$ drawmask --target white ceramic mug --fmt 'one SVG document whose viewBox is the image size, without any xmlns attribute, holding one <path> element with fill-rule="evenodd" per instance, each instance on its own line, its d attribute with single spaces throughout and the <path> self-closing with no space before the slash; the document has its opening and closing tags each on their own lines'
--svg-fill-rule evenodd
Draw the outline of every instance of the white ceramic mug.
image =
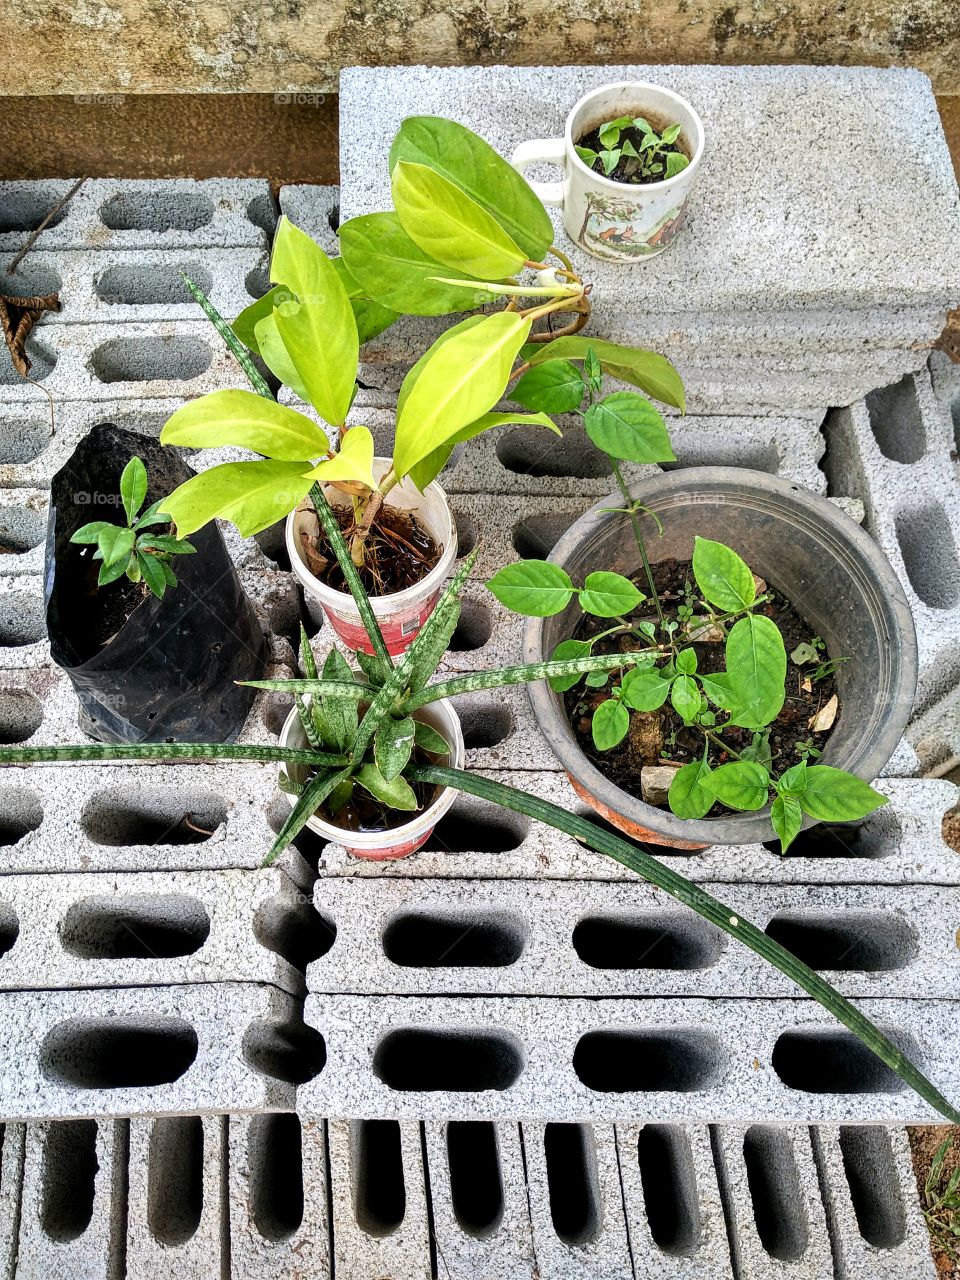
<svg viewBox="0 0 960 1280">
<path fill-rule="evenodd" d="M 569 238 L 596 257 L 620 263 L 637 263 L 662 252 L 681 226 L 685 201 L 695 180 L 704 148 L 704 129 L 699 115 L 689 102 L 672 91 L 644 82 L 617 82 L 585 94 L 568 114 L 563 138 L 534 140 L 518 145 L 510 161 L 521 174 L 529 165 L 548 163 L 560 166 L 565 171 L 561 183 L 529 183 L 544 205 L 562 207 L 564 222 Z M 575 146 L 583 135 L 623 115 L 642 116 L 660 132 L 673 122 L 682 125 L 679 141 L 690 162 L 676 177 L 655 183 L 636 185 L 617 182 L 593 171 L 576 153 Z"/>
</svg>

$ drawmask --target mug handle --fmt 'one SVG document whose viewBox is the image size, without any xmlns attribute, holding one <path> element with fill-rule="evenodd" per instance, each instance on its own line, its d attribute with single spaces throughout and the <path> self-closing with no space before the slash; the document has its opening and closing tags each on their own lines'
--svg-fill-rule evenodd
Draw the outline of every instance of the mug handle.
<svg viewBox="0 0 960 1280">
<path fill-rule="evenodd" d="M 527 167 L 536 163 L 545 163 L 565 167 L 565 141 L 561 138 L 554 139 L 538 139 L 521 143 L 515 150 L 511 158 L 511 164 L 521 175 Z M 529 185 L 537 196 L 545 206 L 563 207 L 564 202 L 563 182 L 543 183 L 527 179 Z"/>
</svg>

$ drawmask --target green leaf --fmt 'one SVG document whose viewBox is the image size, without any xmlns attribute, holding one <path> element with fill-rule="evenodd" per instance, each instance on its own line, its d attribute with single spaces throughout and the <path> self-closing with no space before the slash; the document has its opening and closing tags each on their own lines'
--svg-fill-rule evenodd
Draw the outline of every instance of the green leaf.
<svg viewBox="0 0 960 1280">
<path fill-rule="evenodd" d="M 583 362 L 583 375 L 587 383 L 589 391 L 598 395 L 602 387 L 602 380 L 603 374 L 600 362 L 593 349 L 588 347 Z"/>
<path fill-rule="evenodd" d="M 594 712 L 592 719 L 592 739 L 597 750 L 603 751 L 611 749 L 623 740 L 629 730 L 629 713 L 619 700 L 610 698 L 600 704 Z"/>
<path fill-rule="evenodd" d="M 634 392 L 624 391 L 614 393 L 589 407 L 585 416 L 585 429 L 592 442 L 607 454 L 619 460 L 641 463 L 658 463 L 676 460 L 661 413 L 648 400 Z"/>
<path fill-rule="evenodd" d="M 372 795 L 376 800 L 392 809 L 404 811 L 416 811 L 419 807 L 414 791 L 403 777 L 397 777 L 391 780 L 385 779 L 374 763 L 365 763 L 354 775 L 355 781 Z"/>
<path fill-rule="evenodd" d="M 674 143 L 680 134 L 682 127 L 680 124 L 674 124 L 667 127 L 660 136 L 661 142 L 665 147 Z"/>
<path fill-rule="evenodd" d="M 575 145 L 575 152 L 579 157 L 588 167 L 592 168 L 598 157 L 598 153 L 593 149 L 577 145 Z"/>
<path fill-rule="evenodd" d="M 345 752 L 352 744 L 357 731 L 359 716 L 357 700 L 346 697 L 340 697 L 335 694 L 325 694 L 315 699 L 313 706 L 314 721 L 323 744 L 337 752 Z M 337 649 L 332 648 L 326 657 L 322 672 L 322 679 L 355 683 L 355 677 L 350 665 Z"/>
<path fill-rule="evenodd" d="M 590 688 L 600 688 L 604 687 L 609 683 L 610 675 L 608 671 L 597 670 L 588 673 L 584 678 L 584 684 Z"/>
<path fill-rule="evenodd" d="M 111 529 L 117 529 L 121 527 L 105 521 L 99 521 L 86 524 L 77 530 L 70 538 L 70 542 L 74 544 L 87 545 L 97 544 L 102 534 Z"/>
<path fill-rule="evenodd" d="M 544 426 L 560 437 L 563 433 L 545 413 L 489 412 L 464 427 L 407 472 L 421 493 L 441 473 L 456 445 L 463 443 L 490 429 L 503 425 Z"/>
<path fill-rule="evenodd" d="M 605 149 L 599 152 L 599 157 L 603 167 L 604 175 L 609 177 L 616 167 L 621 158 L 621 151 Z"/>
<path fill-rule="evenodd" d="M 256 354 L 261 354 L 255 326 L 265 318 L 272 318 L 274 308 L 285 301 L 295 300 L 295 295 L 283 285 L 277 285 L 247 307 L 237 316 L 230 327 L 243 344 Z"/>
<path fill-rule="evenodd" d="M 265 460 L 222 464 L 189 478 L 163 502 L 181 537 L 186 537 L 216 517 L 231 521 L 246 538 L 286 517 L 306 495 L 313 481 L 303 474 L 304 462 Z"/>
<path fill-rule="evenodd" d="M 282 827 L 261 866 L 265 867 L 271 865 L 296 837 L 335 788 L 348 778 L 348 769 L 338 770 L 320 771 L 312 777 L 303 789 L 290 815 Z"/>
<path fill-rule="evenodd" d="M 491 294 L 441 283 L 435 277 L 445 275 L 444 266 L 424 251 L 406 234 L 396 213 L 375 213 L 350 219 L 340 226 L 339 235 L 342 254 L 350 274 L 361 288 L 377 303 L 396 312 L 413 315 L 438 315 L 474 309 L 491 301 Z"/>
<path fill-rule="evenodd" d="M 137 547 L 141 550 L 151 550 L 161 552 L 167 555 L 175 555 L 196 554 L 196 548 L 189 542 L 175 538 L 170 535 L 143 535 L 137 541 Z"/>
<path fill-rule="evenodd" d="M 726 673 L 718 673 L 712 674 L 700 673 L 699 678 L 703 690 L 709 699 L 717 706 L 726 711 L 733 711 L 738 704 L 730 686 L 729 677 Z"/>
<path fill-rule="evenodd" d="M 410 716 L 399 719 L 388 717 L 381 723 L 374 735 L 374 758 L 381 775 L 387 782 L 391 782 L 401 774 L 409 761 L 415 740 L 415 723 Z"/>
<path fill-rule="evenodd" d="M 389 674 L 382 661 L 376 654 L 370 654 L 358 649 L 354 654 L 356 661 L 369 682 L 376 688 L 380 688 Z"/>
<path fill-rule="evenodd" d="M 134 527 L 138 531 L 150 526 L 171 523 L 165 512 L 161 510 L 163 499 L 159 499 L 144 510 L 136 521 Z"/>
<path fill-rule="evenodd" d="M 678 770 L 671 781 L 668 793 L 668 805 L 676 817 L 683 819 L 703 819 L 713 806 L 715 797 L 705 784 L 709 781 L 711 771 L 707 758 L 689 763 Z"/>
<path fill-rule="evenodd" d="M 739 620 L 730 631 L 725 646 L 725 665 L 730 687 L 737 705 L 735 723 L 754 729 L 763 728 L 778 716 L 785 698 L 786 654 L 781 634 L 775 624 L 765 616 L 751 614 Z"/>
<path fill-rule="evenodd" d="M 806 775 L 806 787 L 797 798 L 804 811 L 816 820 L 840 822 L 857 820 L 889 802 L 888 798 L 881 795 L 860 778 L 835 767 L 823 765 L 807 766 Z"/>
<path fill-rule="evenodd" d="M 358 338 L 361 346 L 390 327 L 399 317 L 399 313 L 366 296 L 360 285 L 350 273 L 342 256 L 331 260 L 350 301 L 358 331 Z"/>
<path fill-rule="evenodd" d="M 415 729 L 415 743 L 417 747 L 434 755 L 449 756 L 450 752 L 450 746 L 441 734 L 430 726 L 421 721 L 414 721 Z"/>
<path fill-rule="evenodd" d="M 132 550 L 135 542 L 135 535 L 133 530 L 122 526 L 117 526 L 108 524 L 101 533 L 98 540 L 98 548 L 101 554 L 106 569 L 126 559 Z"/>
<path fill-rule="evenodd" d="M 127 569 L 130 562 L 128 557 L 122 557 L 111 564 L 103 564 L 100 569 L 98 576 L 98 587 L 108 585 L 123 576 Z"/>
<path fill-rule="evenodd" d="M 405 119 L 391 146 L 389 164 L 391 174 L 400 160 L 427 166 L 460 188 L 475 202 L 487 211 L 523 251 L 525 257 L 540 261 L 553 241 L 553 229 L 549 216 L 529 185 L 492 147 L 470 130 L 448 118 L 413 116 Z"/>
<path fill-rule="evenodd" d="M 513 313 L 500 312 L 486 317 L 468 319 L 437 341 L 405 378 L 398 407 L 394 460 L 395 473 L 402 478 L 417 464 L 470 423 L 487 413 L 503 395 L 515 357 L 530 331 L 531 321 Z"/>
<path fill-rule="evenodd" d="M 623 701 L 632 709 L 643 712 L 652 711 L 662 706 L 671 690 L 671 682 L 661 676 L 659 671 L 648 668 L 636 667 L 624 676 L 621 687 Z"/>
<path fill-rule="evenodd" d="M 687 724 L 691 723 L 699 712 L 701 705 L 701 696 L 696 680 L 688 675 L 681 674 L 674 679 L 671 685 L 671 702 L 674 709 Z"/>
<path fill-rule="evenodd" d="M 578 640 L 570 638 L 558 643 L 551 655 L 550 661 L 560 661 L 585 657 L 591 653 L 592 647 L 591 642 Z M 567 675 L 551 677 L 549 681 L 550 687 L 557 692 L 565 692 L 574 686 L 583 678 L 581 673 L 575 672 Z"/>
<path fill-rule="evenodd" d="M 704 598 L 716 608 L 724 612 L 736 612 L 752 605 L 756 597 L 756 588 L 753 574 L 748 566 L 738 554 L 724 544 L 696 536 L 692 564 L 695 580 Z"/>
<path fill-rule="evenodd" d="M 807 775 L 808 765 L 806 759 L 787 770 L 778 778 L 775 784 L 779 794 L 789 796 L 798 799 L 807 788 Z"/>
<path fill-rule="evenodd" d="M 137 553 L 136 558 L 137 566 L 143 579 L 154 596 L 161 599 L 167 586 L 167 581 L 163 571 L 162 563 L 152 556 Z"/>
<path fill-rule="evenodd" d="M 655 399 L 683 410 L 686 406 L 682 381 L 670 361 L 656 353 L 638 348 L 633 348 L 594 338 L 567 336 L 535 347 L 523 356 L 534 366 L 551 359 L 583 360 L 588 350 L 593 349 L 605 373 L 636 386 Z"/>
<path fill-rule="evenodd" d="M 168 419 L 161 432 L 160 440 L 163 445 L 181 445 L 198 449 L 230 446 L 247 449 L 273 459 L 291 462 L 307 462 L 326 454 L 330 447 L 326 433 L 309 418 L 293 409 L 243 389 L 229 389 L 210 393 L 185 404 Z M 165 500 L 164 511 L 170 511 Z"/>
<path fill-rule="evenodd" d="M 283 385 L 289 388 L 304 402 L 309 402 L 310 398 L 309 392 L 281 336 L 277 323 L 278 311 L 256 321 L 255 334 L 262 360 Z"/>
<path fill-rule="evenodd" d="M 697 670 L 697 656 L 695 650 L 690 647 L 679 652 L 676 659 L 676 668 L 678 672 L 687 675 L 693 675 Z"/>
<path fill-rule="evenodd" d="M 767 802 L 770 784 L 769 773 L 761 764 L 747 761 L 739 761 L 717 767 L 703 785 L 718 799 L 730 808 L 743 811 L 753 811 L 762 808 Z"/>
<path fill-rule="evenodd" d="M 299 646 L 300 662 L 303 673 L 306 677 L 314 680 L 318 678 L 318 673 L 315 659 L 306 630 L 301 622 L 300 629 Z"/>
<path fill-rule="evenodd" d="M 552 360 L 529 370 L 518 381 L 509 396 L 512 400 L 531 409 L 554 413 L 570 412 L 579 406 L 585 391 L 584 377 L 574 364 L 564 360 Z"/>
<path fill-rule="evenodd" d="M 372 435 L 368 428 L 358 425 L 341 431 L 339 449 L 332 457 L 322 461 L 307 473 L 307 478 L 322 484 L 338 481 L 348 481 L 362 484 L 372 490 L 377 490 L 377 483 L 373 473 L 374 443 Z"/>
<path fill-rule="evenodd" d="M 504 566 L 488 582 L 488 588 L 503 605 L 514 612 L 533 617 L 546 617 L 561 612 L 574 596 L 574 586 L 565 570 L 544 560 L 532 559 Z"/>
<path fill-rule="evenodd" d="M 122 472 L 119 485 L 120 493 L 128 523 L 132 525 L 136 516 L 146 497 L 148 482 L 146 467 L 139 457 L 133 456 L 128 462 Z"/>
<path fill-rule="evenodd" d="M 198 286 L 182 271 L 181 276 L 188 289 L 225 344 L 240 366 L 251 385 L 257 393 L 269 400 L 276 399 L 272 391 L 241 341 Z"/>
<path fill-rule="evenodd" d="M 353 398 L 358 363 L 359 343 L 357 328 L 349 298 L 333 265 L 318 245 L 284 216 L 280 220 L 275 238 L 271 263 L 271 281 L 290 287 L 300 301 L 294 312 L 292 303 L 283 303 L 274 313 L 280 336 L 308 392 L 309 401 L 326 422 L 340 426 L 344 423 Z"/>
<path fill-rule="evenodd" d="M 673 152 L 666 155 L 666 163 L 665 178 L 668 180 L 676 176 L 686 168 L 690 163 L 688 158 L 680 152 Z"/>
<path fill-rule="evenodd" d="M 584 587 L 580 592 L 580 605 L 585 612 L 601 617 L 610 618 L 623 616 L 629 613 L 644 601 L 645 596 L 628 578 L 618 573 L 598 571 L 587 575 Z"/>
<path fill-rule="evenodd" d="M 393 167 L 391 184 L 394 206 L 404 230 L 422 250 L 446 266 L 464 271 L 470 275 L 495 281 L 515 274 L 522 269 L 527 256 L 485 208 L 440 174 L 422 164 L 401 160 Z"/>
<path fill-rule="evenodd" d="M 801 829 L 803 816 L 800 804 L 795 797 L 781 793 L 774 798 L 771 810 L 771 818 L 774 829 L 781 842 L 781 854 L 786 852 Z"/>
</svg>

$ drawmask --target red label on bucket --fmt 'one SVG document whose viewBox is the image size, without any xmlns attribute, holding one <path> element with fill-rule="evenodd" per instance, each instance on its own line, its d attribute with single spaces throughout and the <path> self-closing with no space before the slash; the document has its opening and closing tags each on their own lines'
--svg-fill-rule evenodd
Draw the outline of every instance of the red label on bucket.
<svg viewBox="0 0 960 1280">
<path fill-rule="evenodd" d="M 392 656 L 402 654 L 408 648 L 430 614 L 440 594 L 439 588 L 430 598 L 421 601 L 414 607 L 399 611 L 385 618 L 381 615 L 378 619 L 388 653 Z M 345 615 L 338 614 L 324 607 L 324 612 L 337 635 L 354 652 L 374 653 L 373 647 L 362 623 L 357 614 Z"/>
</svg>

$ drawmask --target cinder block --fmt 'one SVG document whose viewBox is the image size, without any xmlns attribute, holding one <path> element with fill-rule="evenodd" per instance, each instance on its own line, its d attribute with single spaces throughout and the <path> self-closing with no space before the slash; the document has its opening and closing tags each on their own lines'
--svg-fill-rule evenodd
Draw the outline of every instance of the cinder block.
<svg viewBox="0 0 960 1280">
<path fill-rule="evenodd" d="M 43 596 L 42 577 L 35 571 L 0 577 L 0 670 L 31 670 L 50 665 Z"/>
<path fill-rule="evenodd" d="M 225 1180 L 227 1165 L 227 1116 L 173 1115 L 131 1120 L 126 1267 L 126 1280 L 157 1280 L 158 1276 L 211 1277 L 226 1275 L 230 1266 L 227 1191 Z"/>
<path fill-rule="evenodd" d="M 633 1273 L 614 1128 L 610 1124 L 526 1123 L 522 1126 L 537 1269 L 542 1280 L 627 1280 Z"/>
<path fill-rule="evenodd" d="M 0 1023 L 5 1027 L 0 1113 L 12 1119 L 97 1118 L 141 1114 L 168 1114 L 284 1110 L 293 1106 L 295 1074 L 322 1068 L 322 1047 L 315 1037 L 297 1031 L 297 1002 L 274 987 L 234 983 L 47 993 L 42 1000 L 30 992 L 0 994 Z"/>
<path fill-rule="evenodd" d="M 296 1107 L 305 1116 L 644 1123 L 926 1123 L 937 1114 L 812 999 L 706 999 L 590 1000 L 528 997 L 386 997 L 309 995 L 304 1017 L 323 1037 L 329 1054 L 325 1071 L 300 1087 Z M 891 1036 L 947 1097 L 957 1097 L 960 1077 L 952 1036 L 960 1004 L 938 1000 L 862 999 L 857 1007 Z"/>
<path fill-rule="evenodd" d="M 521 1280 L 536 1280 L 548 1272 L 536 1270 L 522 1141 L 518 1124 L 512 1123 L 430 1121 L 424 1127 L 425 1152 L 429 1171 L 433 1228 L 440 1272 L 464 1280 L 497 1280 L 507 1276 Z"/>
<path fill-rule="evenodd" d="M 25 1126 L 6 1122 L 2 1129 L 2 1145 L 0 1149 L 0 1277 L 4 1280 L 14 1280 L 19 1240 L 24 1159 Z"/>
<path fill-rule="evenodd" d="M 725 1204 L 735 1274 L 743 1280 L 833 1280 L 835 1274 L 823 1204 L 821 1200 L 808 1129 L 799 1125 L 779 1127 L 756 1123 L 748 1128 L 737 1125 L 716 1127 L 713 1132 L 720 1185 Z"/>
<path fill-rule="evenodd" d="M 0 553 L 3 557 L 3 568 L 12 577 L 23 575 L 37 575 L 42 573 L 48 502 L 48 492 L 38 489 L 0 490 Z"/>
<path fill-rule="evenodd" d="M 267 179 L 116 179 L 87 179 L 64 207 L 47 224 L 37 242 L 38 249 L 96 250 L 266 247 L 276 226 L 277 210 Z M 73 178 L 0 182 L 0 201 L 5 229 L 0 235 L 0 253 L 15 254 L 72 186 Z"/>
<path fill-rule="evenodd" d="M 125 1121 L 78 1119 L 33 1124 L 27 1127 L 22 1209 L 16 1277 L 20 1280 L 45 1280 L 62 1276 L 77 1280 L 109 1280 L 123 1273 L 128 1127 Z"/>
<path fill-rule="evenodd" d="M 388 877 L 372 880 L 325 878 L 317 881 L 313 899 L 320 927 L 337 929 L 334 945 L 308 967 L 308 988 L 314 992 L 404 996 L 515 995 L 648 998 L 686 996 L 793 996 L 797 987 L 759 957 L 650 884 L 589 881 L 392 880 Z M 903 887 L 893 900 L 887 886 L 764 886 L 700 883 L 705 890 L 794 952 L 850 997 L 952 998 L 960 985 L 960 955 L 956 943 L 960 889 Z"/>
<path fill-rule="evenodd" d="M 372 1280 L 379 1277 L 401 1277 L 405 1280 L 429 1280 L 434 1275 L 421 1127 L 416 1119 L 399 1122 L 361 1119 L 349 1122 L 331 1119 L 327 1124 L 333 1216 L 334 1274 L 342 1280 Z"/>
<path fill-rule="evenodd" d="M 616 1138 L 633 1265 L 637 1280 L 686 1280 L 695 1275 L 700 1280 L 729 1280 L 734 1276 L 708 1127 L 655 1125 L 617 1125 Z"/>
<path fill-rule="evenodd" d="M 915 752 L 916 762 L 915 773 L 927 776 L 943 776 L 960 767 L 960 684 L 912 720 L 906 731 L 906 738 Z"/>
<path fill-rule="evenodd" d="M 331 1274 L 331 1240 L 328 1216 L 328 1178 L 324 1121 L 302 1121 L 293 1113 L 266 1113 L 256 1116 L 229 1116 L 229 1174 L 230 1256 L 233 1275 L 253 1280 L 326 1280 Z"/>
<path fill-rule="evenodd" d="M 339 222 L 340 188 L 336 185 L 290 184 L 281 187 L 279 193 L 280 210 L 295 225 L 315 239 L 329 256 L 337 256 L 339 252 L 337 229 Z"/>
<path fill-rule="evenodd" d="M 879 1126 L 821 1126 L 810 1130 L 834 1253 L 837 1280 L 934 1280 L 936 1273 L 930 1250 L 930 1241 L 918 1199 L 906 1130 Z"/>
</svg>

